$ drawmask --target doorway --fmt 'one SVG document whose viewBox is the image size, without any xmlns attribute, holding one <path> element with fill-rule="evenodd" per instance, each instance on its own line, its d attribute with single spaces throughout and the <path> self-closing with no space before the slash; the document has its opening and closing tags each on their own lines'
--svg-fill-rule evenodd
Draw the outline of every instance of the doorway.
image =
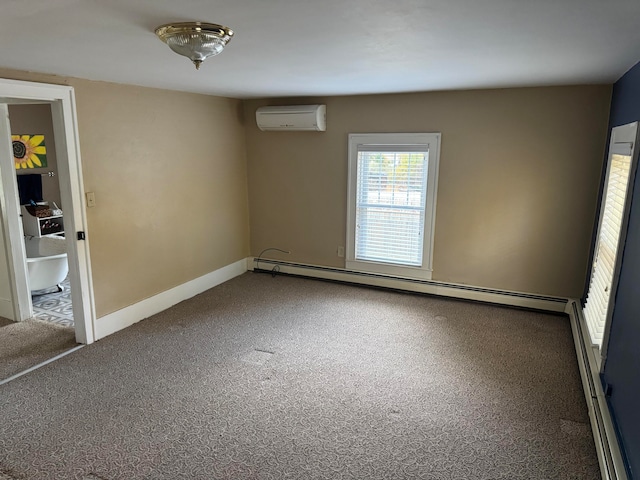
<svg viewBox="0 0 640 480">
<path fill-rule="evenodd" d="M 6 252 L 5 256 L 9 298 L 4 298 L 0 304 L 7 312 L 9 307 L 14 320 L 21 321 L 32 318 L 34 314 L 31 299 L 31 288 L 26 261 L 24 235 L 14 162 L 9 111 L 9 106 L 22 105 L 46 105 L 50 107 L 57 162 L 57 173 L 59 184 L 60 208 L 64 213 L 64 243 L 67 254 L 70 297 L 73 305 L 72 309 L 76 342 L 88 345 L 94 341 L 95 311 L 90 266 L 90 259 L 85 210 L 74 92 L 72 87 L 0 79 L 0 186 L 2 190 L 0 195 L 1 233 Z"/>
<path fill-rule="evenodd" d="M 65 242 L 64 213 L 60 207 L 61 201 L 55 139 L 52 122 L 51 105 L 46 103 L 8 105 L 15 161 L 15 171 L 17 176 L 22 225 L 27 257 L 27 269 L 29 276 L 33 317 L 38 320 L 70 328 L 74 327 L 68 265 Z"/>
</svg>

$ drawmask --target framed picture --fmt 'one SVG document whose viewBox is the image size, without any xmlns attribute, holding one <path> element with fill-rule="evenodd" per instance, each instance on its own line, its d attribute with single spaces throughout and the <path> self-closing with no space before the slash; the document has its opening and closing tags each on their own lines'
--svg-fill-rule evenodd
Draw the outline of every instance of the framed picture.
<svg viewBox="0 0 640 480">
<path fill-rule="evenodd" d="M 16 170 L 23 169 L 30 169 L 47 167 L 46 149 L 44 135 L 29 135 L 23 134 L 21 135 L 12 135 L 12 143 L 15 167 Z"/>
</svg>

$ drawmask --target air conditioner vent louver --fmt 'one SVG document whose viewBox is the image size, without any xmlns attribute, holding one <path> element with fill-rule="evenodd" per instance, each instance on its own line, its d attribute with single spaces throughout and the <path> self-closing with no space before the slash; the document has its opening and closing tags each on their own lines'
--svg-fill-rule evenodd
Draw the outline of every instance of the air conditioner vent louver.
<svg viewBox="0 0 640 480">
<path fill-rule="evenodd" d="M 256 112 L 256 121 L 259 128 L 264 131 L 326 131 L 326 105 L 297 105 L 295 106 L 270 106 L 258 108 Z"/>
</svg>

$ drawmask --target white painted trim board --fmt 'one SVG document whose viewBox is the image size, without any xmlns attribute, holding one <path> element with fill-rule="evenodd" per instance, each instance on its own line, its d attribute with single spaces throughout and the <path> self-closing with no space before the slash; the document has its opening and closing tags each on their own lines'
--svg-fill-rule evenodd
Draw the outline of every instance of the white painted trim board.
<svg viewBox="0 0 640 480">
<path fill-rule="evenodd" d="M 247 271 L 247 259 L 242 259 L 212 272 L 136 303 L 132 305 L 99 318 L 96 322 L 95 327 L 96 341 L 171 307 L 183 301 L 240 275 Z"/>
<path fill-rule="evenodd" d="M 62 358 L 80 349 L 85 347 L 85 345 L 79 345 L 66 351 L 29 368 L 9 377 L 5 379 L 0 381 L 0 386 L 10 382 L 44 366 L 49 364 Z"/>
</svg>

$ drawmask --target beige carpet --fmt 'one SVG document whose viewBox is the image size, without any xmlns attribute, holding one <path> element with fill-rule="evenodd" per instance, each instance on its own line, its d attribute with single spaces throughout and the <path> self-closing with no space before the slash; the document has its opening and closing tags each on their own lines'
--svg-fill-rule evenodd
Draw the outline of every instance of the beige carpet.
<svg viewBox="0 0 640 480">
<path fill-rule="evenodd" d="M 179 479 L 351 479 L 374 480 L 403 479 L 598 479 L 599 470 L 567 317 L 431 297 L 411 295 L 290 277 L 248 273 L 0 387 L 0 471 L 20 479 L 174 480 Z"/>
<path fill-rule="evenodd" d="M 55 356 L 77 345 L 75 341 L 75 332 L 72 328 L 35 320 L 20 322 L 13 322 L 2 318 L 0 322 L 0 380 L 3 380 Z"/>
</svg>

